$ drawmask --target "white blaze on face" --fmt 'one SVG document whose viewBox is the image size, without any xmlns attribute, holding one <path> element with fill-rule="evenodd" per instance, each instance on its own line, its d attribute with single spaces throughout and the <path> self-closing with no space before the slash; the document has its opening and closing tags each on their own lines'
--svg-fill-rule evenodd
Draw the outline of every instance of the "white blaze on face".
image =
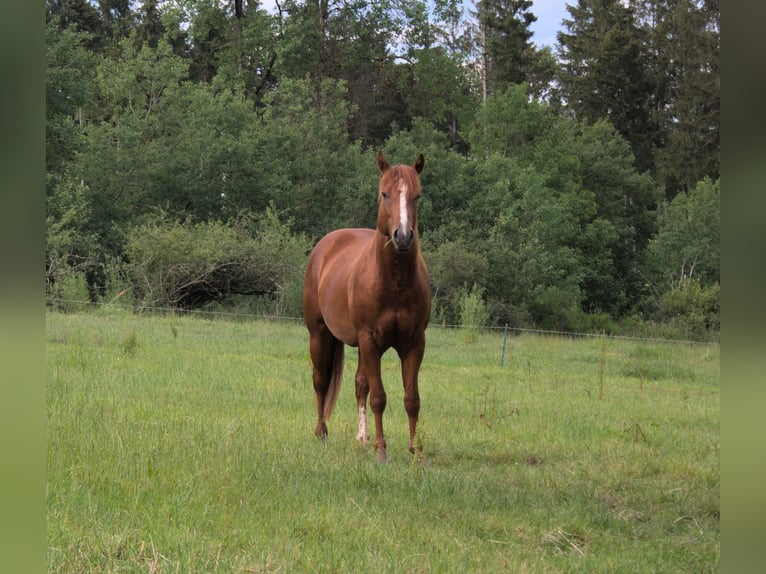
<svg viewBox="0 0 766 574">
<path fill-rule="evenodd" d="M 400 219 L 399 230 L 405 237 L 409 232 L 407 206 L 407 202 L 409 189 L 406 183 L 402 182 L 399 189 L 400 191 Z"/>
</svg>

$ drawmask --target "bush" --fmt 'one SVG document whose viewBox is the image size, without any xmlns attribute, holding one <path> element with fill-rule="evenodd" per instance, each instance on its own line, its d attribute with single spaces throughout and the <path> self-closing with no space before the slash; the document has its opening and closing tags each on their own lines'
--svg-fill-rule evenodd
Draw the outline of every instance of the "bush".
<svg viewBox="0 0 766 574">
<path fill-rule="evenodd" d="M 580 308 L 576 308 L 565 312 L 566 321 L 565 330 L 578 333 L 595 333 L 614 334 L 616 331 L 616 327 L 610 316 L 604 313 L 587 313 Z"/>
<path fill-rule="evenodd" d="M 686 280 L 679 287 L 665 292 L 660 299 L 659 305 L 658 318 L 678 331 L 680 337 L 696 340 L 705 340 L 716 337 L 720 327 L 720 285 L 716 284 L 710 287 L 703 287 L 697 280 Z"/>
<path fill-rule="evenodd" d="M 80 311 L 86 308 L 90 304 L 88 286 L 85 272 L 79 271 L 74 271 L 61 275 L 54 284 L 49 288 L 49 298 L 55 308 L 65 312 Z"/>
<path fill-rule="evenodd" d="M 196 309 L 212 302 L 219 302 L 232 295 L 248 295 L 283 300 L 288 292 L 292 301 L 295 282 L 301 280 L 309 245 L 305 239 L 291 234 L 287 225 L 280 222 L 274 213 L 269 210 L 261 218 L 245 213 L 229 223 L 213 222 L 196 223 L 159 220 L 134 228 L 129 236 L 127 250 L 130 271 L 137 299 L 144 306 L 168 306 L 186 309 Z"/>
<path fill-rule="evenodd" d="M 466 328 L 466 337 L 471 338 L 475 337 L 479 330 L 487 325 L 489 321 L 489 315 L 487 306 L 483 299 L 484 289 L 476 284 L 469 290 L 465 286 L 458 292 L 455 298 L 459 323 Z"/>
</svg>

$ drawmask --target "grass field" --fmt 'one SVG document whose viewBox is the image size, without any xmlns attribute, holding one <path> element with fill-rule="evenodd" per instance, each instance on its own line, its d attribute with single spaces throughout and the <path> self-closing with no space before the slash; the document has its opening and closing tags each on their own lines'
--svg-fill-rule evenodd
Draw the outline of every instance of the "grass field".
<svg viewBox="0 0 766 574">
<path fill-rule="evenodd" d="M 47 314 L 47 563 L 49 572 L 434 572 L 662 572 L 713 573 L 719 570 L 719 347 L 601 339 L 571 339 L 526 335 L 509 337 L 504 368 L 499 366 L 502 335 L 431 328 L 421 375 L 421 439 L 430 464 L 414 463 L 407 449 L 408 434 L 396 354 L 384 357 L 383 375 L 389 399 L 385 417 L 389 464 L 377 465 L 372 447 L 362 448 L 355 442 L 356 418 L 353 381 L 356 353 L 348 349 L 344 385 L 324 445 L 314 437 L 315 413 L 306 331 L 301 323 L 237 322 L 173 316 L 157 317 L 106 309 L 87 314 Z"/>
</svg>

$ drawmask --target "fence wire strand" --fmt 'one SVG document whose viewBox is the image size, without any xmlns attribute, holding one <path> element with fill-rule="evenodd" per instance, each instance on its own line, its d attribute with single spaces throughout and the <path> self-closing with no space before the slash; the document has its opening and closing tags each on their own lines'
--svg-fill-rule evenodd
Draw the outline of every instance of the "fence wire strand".
<svg viewBox="0 0 766 574">
<path fill-rule="evenodd" d="M 120 304 L 112 302 L 99 302 L 75 300 L 62 298 L 46 298 L 46 305 L 63 304 L 100 307 L 109 307 L 134 312 L 152 312 L 185 315 L 214 316 L 218 317 L 245 318 L 253 320 L 260 320 L 294 322 L 302 322 L 304 318 L 273 314 L 262 314 L 238 312 L 216 311 L 196 309 L 182 309 L 171 307 L 144 305 L 137 306 Z M 476 329 L 483 332 L 507 330 L 509 332 L 572 338 L 598 338 L 603 337 L 607 339 L 668 344 L 679 344 L 721 346 L 719 341 L 701 341 L 632 336 L 601 333 L 590 333 L 503 326 L 482 326 L 430 323 L 429 328 L 453 329 L 457 330 L 466 329 Z"/>
</svg>

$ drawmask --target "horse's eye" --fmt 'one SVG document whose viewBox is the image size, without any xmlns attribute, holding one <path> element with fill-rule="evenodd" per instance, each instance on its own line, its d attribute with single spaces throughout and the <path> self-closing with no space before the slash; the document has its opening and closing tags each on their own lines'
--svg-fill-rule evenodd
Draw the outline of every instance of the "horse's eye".
<svg viewBox="0 0 766 574">
<path fill-rule="evenodd" d="M 384 191 L 381 194 L 384 199 L 388 199 L 389 197 L 389 193 Z"/>
</svg>

